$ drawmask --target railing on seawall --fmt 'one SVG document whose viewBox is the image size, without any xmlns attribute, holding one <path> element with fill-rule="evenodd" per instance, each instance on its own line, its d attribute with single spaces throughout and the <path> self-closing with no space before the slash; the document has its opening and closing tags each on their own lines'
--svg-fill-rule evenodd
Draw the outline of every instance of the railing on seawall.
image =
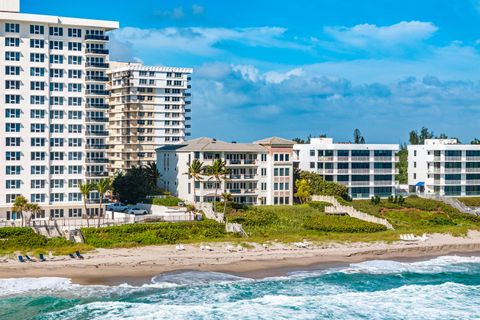
<svg viewBox="0 0 480 320">
<path fill-rule="evenodd" d="M 237 223 L 231 223 L 227 222 L 226 225 L 226 232 L 232 233 L 236 233 L 240 234 L 244 237 L 247 237 L 247 235 L 243 228 L 241 224 Z"/>
<path fill-rule="evenodd" d="M 388 229 L 393 230 L 393 226 L 385 219 L 376 217 L 363 212 L 361 212 L 350 206 L 341 205 L 335 197 L 331 196 L 324 196 L 316 195 L 311 197 L 313 201 L 327 202 L 332 204 L 332 206 L 326 207 L 325 210 L 326 213 L 341 214 L 345 213 L 352 217 L 356 218 L 363 221 L 375 223 L 383 225 Z"/>
<path fill-rule="evenodd" d="M 211 203 L 207 203 L 203 202 L 202 203 L 198 203 L 197 205 L 200 210 L 204 212 L 205 216 L 209 219 L 215 220 L 216 221 L 220 223 L 224 223 L 225 222 L 223 213 L 215 212 L 214 213 L 213 206 Z"/>
</svg>

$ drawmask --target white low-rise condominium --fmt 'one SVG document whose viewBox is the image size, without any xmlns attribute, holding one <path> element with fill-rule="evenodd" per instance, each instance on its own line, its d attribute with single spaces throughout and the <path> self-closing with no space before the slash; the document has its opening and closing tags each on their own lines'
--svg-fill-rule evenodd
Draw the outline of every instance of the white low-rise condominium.
<svg viewBox="0 0 480 320">
<path fill-rule="evenodd" d="M 335 182 L 347 186 L 349 194 L 354 198 L 368 198 L 376 195 L 382 197 L 386 197 L 395 194 L 397 185 L 396 178 L 397 171 L 396 164 L 398 161 L 396 154 L 399 150 L 399 144 L 368 144 L 334 143 L 332 138 L 312 138 L 308 144 L 294 144 L 294 163 L 295 167 L 303 171 L 308 171 L 317 173 L 323 176 L 325 180 Z"/>
<path fill-rule="evenodd" d="M 461 144 L 455 139 L 426 139 L 423 145 L 408 145 L 408 183 L 410 192 L 433 194 L 445 196 L 476 196 L 480 195 L 480 145 Z"/>
<path fill-rule="evenodd" d="M 180 143 L 185 141 L 185 137 L 190 135 L 189 129 L 191 125 L 189 123 L 190 102 L 187 98 L 191 95 L 187 90 L 191 88 L 189 82 L 192 69 L 186 68 L 155 66 L 145 66 L 139 63 L 127 63 L 111 62 L 109 73 L 110 81 L 109 85 L 110 95 L 109 103 L 111 107 L 109 111 L 109 150 L 110 170 L 111 174 L 119 170 L 126 170 L 136 166 L 140 166 L 156 161 L 155 149 L 160 146 Z"/>
<path fill-rule="evenodd" d="M 157 167 L 161 175 L 160 187 L 189 202 L 212 202 L 217 191 L 218 198 L 222 192 L 229 192 L 233 197 L 234 202 L 242 204 L 264 204 L 268 205 L 285 204 L 293 204 L 293 172 L 292 153 L 293 141 L 275 137 L 261 140 L 251 143 L 245 143 L 225 142 L 205 137 L 191 140 L 179 145 L 165 146 L 157 149 Z M 189 166 L 195 158 L 206 166 L 212 165 L 216 158 L 226 162 L 228 173 L 219 185 L 212 177 L 203 176 L 201 181 L 194 181 L 192 177 L 187 174 Z"/>
<path fill-rule="evenodd" d="M 1 1 L 0 14 L 0 45 L 1 49 L 0 86 L 2 90 L 0 97 L 0 201 L 0 219 L 16 219 L 16 214 L 9 209 L 17 196 L 22 195 L 32 202 L 38 203 L 44 211 L 39 218 L 56 218 L 81 216 L 82 200 L 78 187 L 79 181 L 95 180 L 107 175 L 107 143 L 106 118 L 108 92 L 106 88 L 109 51 L 106 47 L 109 38 L 106 32 L 119 27 L 118 22 L 19 13 L 19 0 Z"/>
</svg>

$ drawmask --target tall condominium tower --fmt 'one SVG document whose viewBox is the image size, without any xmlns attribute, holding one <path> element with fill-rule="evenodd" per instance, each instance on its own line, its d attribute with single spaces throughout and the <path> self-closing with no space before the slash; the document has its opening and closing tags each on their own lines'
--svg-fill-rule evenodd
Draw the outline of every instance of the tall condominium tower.
<svg viewBox="0 0 480 320">
<path fill-rule="evenodd" d="M 38 218 L 78 216 L 82 215 L 82 200 L 78 188 L 79 181 L 94 180 L 107 175 L 107 122 L 108 98 L 106 70 L 109 66 L 107 45 L 109 38 L 106 32 L 120 27 L 118 22 L 19 13 L 19 0 L 1 1 L 0 10 L 0 44 L 1 50 L 0 89 L 0 219 L 16 219 L 15 213 L 10 210 L 13 201 L 19 195 L 25 196 L 29 201 L 37 203 L 44 209 Z"/>
<path fill-rule="evenodd" d="M 118 170 L 122 170 L 156 161 L 155 148 L 166 145 L 182 143 L 190 134 L 187 130 L 191 127 L 187 122 L 191 119 L 187 115 L 190 111 L 188 98 L 191 94 L 186 92 L 190 87 L 189 80 L 193 69 L 160 66 L 156 67 L 144 66 L 138 63 L 122 63 L 112 62 L 111 67 L 108 72 L 110 80 L 109 85 L 110 94 L 109 127 L 109 157 L 110 163 L 109 170 L 111 174 Z"/>
</svg>

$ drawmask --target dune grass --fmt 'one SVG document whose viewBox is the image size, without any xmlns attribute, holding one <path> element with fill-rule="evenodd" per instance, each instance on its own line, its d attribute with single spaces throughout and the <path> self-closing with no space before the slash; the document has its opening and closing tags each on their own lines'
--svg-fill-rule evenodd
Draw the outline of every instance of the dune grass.
<svg viewBox="0 0 480 320">
<path fill-rule="evenodd" d="M 472 207 L 480 207 L 480 197 L 459 197 L 457 199 L 466 205 Z"/>
</svg>

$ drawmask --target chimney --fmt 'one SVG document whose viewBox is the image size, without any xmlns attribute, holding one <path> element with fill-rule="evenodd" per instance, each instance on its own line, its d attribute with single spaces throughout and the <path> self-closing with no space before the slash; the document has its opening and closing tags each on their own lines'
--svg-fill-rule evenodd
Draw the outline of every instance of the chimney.
<svg viewBox="0 0 480 320">
<path fill-rule="evenodd" d="M 3 12 L 12 12 L 16 13 L 20 12 L 20 0 L 0 0 L 0 11 Z"/>
</svg>

